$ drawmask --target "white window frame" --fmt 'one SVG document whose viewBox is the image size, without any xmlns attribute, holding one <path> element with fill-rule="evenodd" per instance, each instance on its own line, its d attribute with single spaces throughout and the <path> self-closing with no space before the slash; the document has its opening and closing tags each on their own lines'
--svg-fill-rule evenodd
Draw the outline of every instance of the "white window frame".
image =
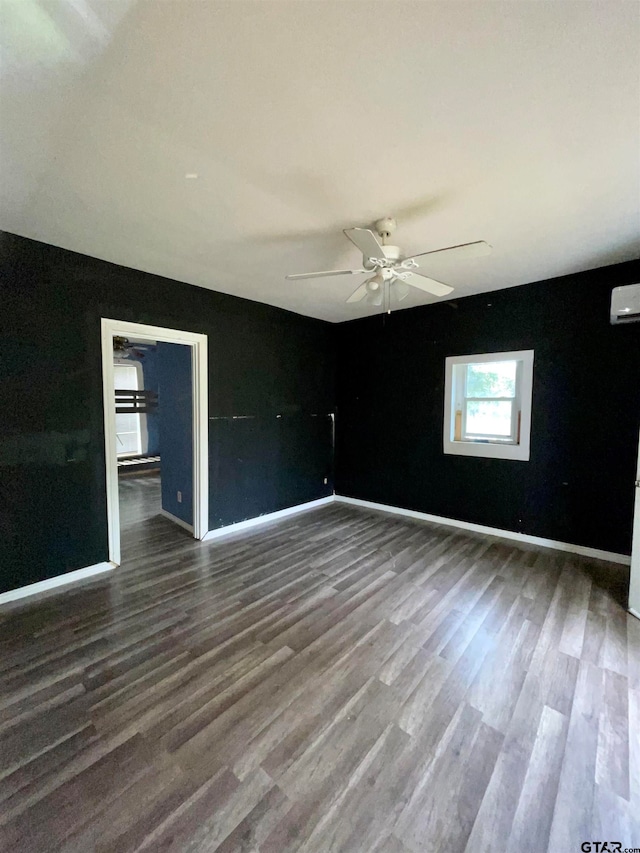
<svg viewBox="0 0 640 853">
<path fill-rule="evenodd" d="M 476 354 L 447 357 L 445 361 L 445 387 L 443 441 L 443 451 L 447 454 L 528 461 L 530 457 L 531 407 L 532 398 L 534 350 Z M 515 411 L 512 420 L 513 428 L 512 435 L 507 438 L 495 437 L 472 440 L 463 437 L 466 435 L 464 414 L 467 408 L 460 403 L 465 397 L 464 379 L 467 364 L 489 363 L 502 361 L 517 361 L 516 388 L 516 398 L 505 398 L 512 402 Z M 462 440 L 454 440 L 455 414 L 459 404 L 463 413 Z M 519 409 L 520 415 L 520 429 L 519 442 L 516 434 L 518 419 L 516 413 Z M 465 370 L 459 370 L 461 365 Z"/>
</svg>

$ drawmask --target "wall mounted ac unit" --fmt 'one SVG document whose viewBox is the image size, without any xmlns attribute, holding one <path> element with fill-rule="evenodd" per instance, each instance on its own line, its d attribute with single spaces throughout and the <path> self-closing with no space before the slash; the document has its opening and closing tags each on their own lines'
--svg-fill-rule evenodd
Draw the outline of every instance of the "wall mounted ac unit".
<svg viewBox="0 0 640 853">
<path fill-rule="evenodd" d="M 611 299 L 610 320 L 611 324 L 634 322 L 640 322 L 640 284 L 634 284 L 632 285 L 613 287 Z"/>
</svg>

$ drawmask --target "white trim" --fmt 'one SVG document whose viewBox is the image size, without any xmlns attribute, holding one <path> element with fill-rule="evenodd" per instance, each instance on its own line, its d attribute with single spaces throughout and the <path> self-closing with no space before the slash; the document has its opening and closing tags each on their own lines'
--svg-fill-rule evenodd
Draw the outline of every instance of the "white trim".
<svg viewBox="0 0 640 853">
<path fill-rule="evenodd" d="M 445 357 L 445 385 L 443 431 L 443 450 L 445 454 L 527 461 L 530 457 L 530 443 L 534 350 L 474 354 Z M 454 366 L 462 364 L 518 360 L 523 365 L 519 384 L 520 420 L 520 440 L 519 444 L 495 442 L 453 441 L 455 419 L 454 421 L 456 387 Z"/>
<path fill-rule="evenodd" d="M 394 514 L 489 535 L 505 539 L 573 553 L 606 561 L 626 565 L 630 565 L 630 559 L 628 555 L 611 552 L 580 545 L 567 543 L 526 534 L 429 514 L 402 508 L 339 495 L 335 495 L 335 501 Z"/>
<path fill-rule="evenodd" d="M 194 515 L 193 534 L 195 539 L 203 539 L 208 530 L 208 390 L 207 369 L 207 335 L 111 319 L 102 317 L 101 322 L 105 448 L 109 560 L 117 565 L 121 562 L 120 543 L 120 525 L 118 495 L 118 482 L 115 429 L 115 408 L 113 404 L 113 336 L 117 335 L 139 339 L 182 344 L 192 347 L 193 423 L 193 497 Z"/>
<path fill-rule="evenodd" d="M 629 606 L 628 611 L 628 612 L 635 617 L 639 619 L 640 619 L 640 612 L 636 611 L 634 608 L 630 607 Z"/>
<path fill-rule="evenodd" d="M 202 541 L 209 529 L 209 434 L 208 411 L 208 340 L 206 335 L 192 335 L 196 342 L 192 349 L 193 409 L 193 470 L 194 474 L 193 493 L 193 537 Z"/>
<path fill-rule="evenodd" d="M 188 531 L 193 533 L 193 525 L 190 524 L 181 519 L 180 518 L 161 508 L 159 512 L 164 517 Z"/>
<path fill-rule="evenodd" d="M 0 594 L 0 605 L 26 598 L 39 595 L 55 588 L 75 584 L 90 577 L 111 571 L 115 568 L 115 564 L 110 562 L 103 562 L 94 565 L 62 574 L 48 579 L 11 590 Z"/>
<path fill-rule="evenodd" d="M 636 470 L 636 478 L 634 492 L 634 502 L 632 534 L 632 552 L 628 601 L 629 610 L 639 618 L 640 608 L 640 435 L 639 438 L 638 452 Z"/>
<path fill-rule="evenodd" d="M 208 541 L 221 538 L 228 535 L 246 530 L 260 525 L 269 522 L 281 519 L 298 513 L 316 508 L 334 502 L 335 499 L 334 494 L 326 497 L 308 502 L 284 509 L 235 523 L 230 524 L 210 531 L 203 537 L 203 541 Z"/>
</svg>

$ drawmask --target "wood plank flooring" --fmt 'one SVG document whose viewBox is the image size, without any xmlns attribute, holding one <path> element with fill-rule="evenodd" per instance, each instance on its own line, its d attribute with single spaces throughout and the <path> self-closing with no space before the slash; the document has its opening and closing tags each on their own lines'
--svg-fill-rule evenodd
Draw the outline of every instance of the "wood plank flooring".
<svg viewBox="0 0 640 853">
<path fill-rule="evenodd" d="M 158 479 L 144 476 L 121 482 L 124 565 L 107 580 L 0 616 L 0 849 L 10 851 L 159 851 L 407 853 L 411 851 L 573 853 L 586 841 L 620 841 L 623 847 L 640 847 L 640 623 L 622 609 L 627 573 L 619 567 L 549 551 L 521 548 L 496 540 L 335 504 L 223 541 L 201 544 L 159 515 Z"/>
</svg>

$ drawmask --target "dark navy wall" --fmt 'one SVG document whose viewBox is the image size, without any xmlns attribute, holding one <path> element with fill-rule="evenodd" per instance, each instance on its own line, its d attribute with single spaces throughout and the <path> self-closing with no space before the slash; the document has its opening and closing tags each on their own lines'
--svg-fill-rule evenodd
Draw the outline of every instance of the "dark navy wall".
<svg viewBox="0 0 640 853">
<path fill-rule="evenodd" d="M 334 409 L 335 357 L 339 358 L 339 409 L 337 421 L 337 491 L 358 497 L 618 552 L 629 551 L 635 460 L 640 419 L 640 325 L 611 328 L 607 317 L 612 286 L 640 281 L 640 262 L 622 264 L 550 281 L 334 326 L 278 309 L 114 265 L 0 231 L 0 592 L 100 562 L 108 558 L 100 339 L 100 316 L 208 334 L 209 346 L 209 399 L 210 529 L 327 495 L 333 490 L 331 413 Z M 531 463 L 444 456 L 441 443 L 445 355 L 527 348 L 536 350 Z"/>
<path fill-rule="evenodd" d="M 105 317 L 208 334 L 209 390 L 210 528 L 332 494 L 333 489 L 330 414 L 334 408 L 334 326 L 262 304 L 129 269 L 0 231 L 0 592 L 106 560 L 108 556 L 100 340 L 100 317 Z M 237 415 L 250 416 L 251 420 L 236 420 Z"/>
<path fill-rule="evenodd" d="M 612 286 L 640 282 L 640 262 L 630 262 L 556 279 L 346 323 L 338 326 L 337 385 L 336 492 L 344 495 L 547 538 L 626 554 L 630 552 L 636 461 L 640 423 L 640 324 L 612 327 L 608 321 Z M 517 350 L 534 349 L 535 355 L 530 462 L 445 455 L 442 446 L 445 358 L 449 356 Z"/>
<path fill-rule="evenodd" d="M 159 342 L 157 346 L 158 411 L 161 440 L 163 446 L 161 476 L 162 509 L 188 523 L 193 525 L 193 404 L 191 346 Z M 182 500 L 178 502 L 178 492 L 181 493 Z"/>
</svg>

